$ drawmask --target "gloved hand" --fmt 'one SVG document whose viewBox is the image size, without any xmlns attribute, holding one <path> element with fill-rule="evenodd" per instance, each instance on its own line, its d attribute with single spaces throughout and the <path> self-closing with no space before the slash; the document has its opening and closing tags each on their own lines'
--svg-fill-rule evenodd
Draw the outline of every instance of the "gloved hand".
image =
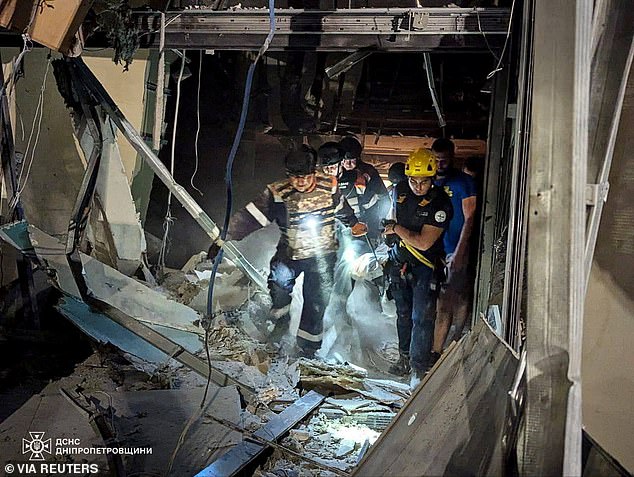
<svg viewBox="0 0 634 477">
<path fill-rule="evenodd" d="M 384 237 L 384 241 L 388 247 L 391 247 L 399 242 L 400 238 L 396 235 L 393 229 L 397 222 L 393 220 L 383 219 L 380 224 L 384 227 L 383 233 L 382 231 Z"/>
<path fill-rule="evenodd" d="M 367 226 L 365 223 L 361 222 L 357 222 L 356 224 L 351 227 L 351 232 L 352 236 L 357 237 L 361 237 L 367 234 L 368 230 Z"/>
<path fill-rule="evenodd" d="M 395 220 L 387 219 L 382 219 L 381 221 L 381 225 L 383 228 L 383 234 L 393 233 L 395 232 L 390 232 L 385 231 L 388 229 L 392 229 L 393 226 L 397 224 Z"/>
</svg>

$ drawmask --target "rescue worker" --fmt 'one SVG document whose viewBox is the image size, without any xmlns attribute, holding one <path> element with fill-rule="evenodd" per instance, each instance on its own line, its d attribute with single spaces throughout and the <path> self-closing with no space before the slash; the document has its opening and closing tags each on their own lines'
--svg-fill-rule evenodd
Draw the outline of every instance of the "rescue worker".
<svg viewBox="0 0 634 477">
<path fill-rule="evenodd" d="M 338 142 L 330 141 L 321 145 L 318 150 L 318 157 L 319 163 L 324 173 L 333 177 L 338 180 L 342 171 L 341 163 L 345 153 Z"/>
<path fill-rule="evenodd" d="M 388 179 L 392 185 L 388 189 L 388 193 L 392 202 L 392 192 L 395 188 L 398 183 L 408 179 L 405 173 L 405 163 L 401 162 L 395 162 L 389 167 L 388 172 Z"/>
<path fill-rule="evenodd" d="M 435 273 L 444 254 L 442 237 L 451 220 L 453 212 L 449 198 L 442 188 L 435 186 L 433 182 L 437 170 L 436 159 L 431 151 L 420 148 L 409 154 L 405 169 L 407 180 L 399 183 L 395 188 L 394 199 L 390 215 L 392 219 L 385 225 L 384 234 L 391 244 L 386 270 L 389 281 L 389 292 L 395 301 L 397 312 L 397 328 L 399 343 L 399 360 L 389 371 L 394 374 L 405 375 L 411 370 L 410 386 L 414 388 L 428 369 L 433 335 L 437 294 Z"/>
<path fill-rule="evenodd" d="M 477 187 L 472 177 L 459 170 L 453 168 L 455 149 L 454 142 L 445 138 L 438 138 L 432 145 L 432 150 L 437 159 L 438 171 L 435 185 L 443 188 L 450 198 L 455 213 L 444 236 L 446 279 L 440 292 L 433 348 L 433 360 L 437 360 L 442 352 L 451 327 L 454 337 L 460 337 L 469 312 L 471 290 L 473 286 L 473 280 L 470 275 L 469 261 L 470 255 L 469 251 L 477 204 Z"/>
<path fill-rule="evenodd" d="M 278 343 L 289 330 L 291 295 L 297 277 L 303 272 L 304 276 L 303 292 L 304 302 L 296 341 L 300 356 L 313 357 L 321 345 L 324 312 L 329 298 L 337 249 L 335 234 L 335 217 L 351 228 L 354 235 L 364 235 L 368 228 L 357 219 L 350 207 L 338 191 L 336 181 L 324 174 L 316 171 L 316 151 L 308 146 L 303 146 L 288 153 L 285 159 L 287 178 L 270 184 L 260 196 L 231 218 L 228 231 L 230 240 L 240 240 L 256 230 L 273 223 L 279 226 L 281 234 L 276 253 L 271 260 L 268 286 L 272 300 L 271 316 L 276 323 L 269 340 Z"/>
<path fill-rule="evenodd" d="M 353 136 L 347 136 L 339 142 L 344 154 L 341 163 L 342 168 L 339 178 L 339 188 L 348 201 L 360 220 L 368 224 L 369 233 L 368 237 L 372 239 L 379 239 L 380 222 L 389 209 L 389 198 L 387 190 L 377 170 L 371 165 L 361 160 L 362 147 L 360 142 Z"/>
</svg>

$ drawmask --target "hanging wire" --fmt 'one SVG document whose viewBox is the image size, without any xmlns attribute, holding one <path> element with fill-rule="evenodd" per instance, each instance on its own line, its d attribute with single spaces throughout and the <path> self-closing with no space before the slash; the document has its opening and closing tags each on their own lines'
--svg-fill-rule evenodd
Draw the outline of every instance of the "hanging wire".
<svg viewBox="0 0 634 477">
<path fill-rule="evenodd" d="M 175 152 L 176 137 L 179 112 L 181 89 L 181 83 L 185 65 L 186 50 L 183 50 L 183 56 L 181 59 L 179 74 L 177 81 L 177 89 L 175 110 L 172 137 L 170 163 L 170 173 L 173 178 L 174 176 Z M 169 244 L 170 242 L 169 235 L 171 227 L 175 219 L 171 214 L 171 208 L 172 194 L 171 190 L 168 190 L 167 207 L 163 225 L 164 232 L 161 245 L 158 262 L 159 269 L 163 270 L 165 266 L 165 259 L 169 249 Z"/>
<path fill-rule="evenodd" d="M 479 6 L 477 6 L 473 9 L 475 9 L 477 19 L 478 29 L 481 34 L 488 49 L 492 56 L 494 57 L 495 61 L 499 61 L 499 57 L 496 54 L 491 47 L 488 41 L 488 39 L 485 33 L 482 29 L 480 17 Z"/>
<path fill-rule="evenodd" d="M 486 78 L 489 79 L 493 78 L 493 76 L 503 69 L 501 65 L 508 43 L 510 37 L 513 18 L 514 9 L 516 1 L 513 0 L 511 7 L 507 32 L 504 44 L 496 66 L 494 70 L 489 73 Z"/>
<path fill-rule="evenodd" d="M 269 32 L 257 55 L 249 67 L 245 83 L 242 108 L 238 126 L 226 165 L 225 180 L 227 196 L 226 197 L 226 207 L 224 221 L 220 234 L 220 239 L 224 242 L 226 239 L 229 222 L 231 215 L 233 202 L 232 197 L 233 193 L 232 176 L 233 163 L 243 134 L 248 112 L 251 91 L 254 73 L 258 62 L 267 50 L 275 34 L 275 20 L 274 0 L 269 0 L 269 17 L 270 27 Z M 203 408 L 206 400 L 211 380 L 211 362 L 209 350 L 209 334 L 211 326 L 211 322 L 210 317 L 213 311 L 213 294 L 215 277 L 223 257 L 223 249 L 221 248 L 218 254 L 215 258 L 209 282 L 207 306 L 207 322 L 205 328 L 205 347 L 208 363 L 208 377 L 200 407 Z"/>
<path fill-rule="evenodd" d="M 202 62 L 203 52 L 204 51 L 200 50 L 199 61 L 198 75 L 197 98 L 197 107 L 196 111 L 197 115 L 197 126 L 195 138 L 195 169 L 190 180 L 191 187 L 200 193 L 199 194 L 202 196 L 204 195 L 201 190 L 196 187 L 194 183 L 194 178 L 198 172 L 199 162 L 199 153 L 198 144 L 200 131 L 201 127 L 200 114 L 200 102 L 201 80 Z"/>
<path fill-rule="evenodd" d="M 26 149 L 23 158 L 23 164 L 17 179 L 17 189 L 14 193 L 12 198 L 9 203 L 9 209 L 11 210 L 16 207 L 27 184 L 31 169 L 34 162 L 36 149 L 40 138 L 43 113 L 44 97 L 46 89 L 47 79 L 51 63 L 51 55 L 49 52 L 46 68 L 43 77 L 37 104 L 32 123 L 31 129 L 27 143 Z M 37 122 L 37 131 L 34 139 L 33 146 L 31 149 L 31 144 L 36 127 Z M 26 175 L 24 173 L 26 168 Z"/>
</svg>

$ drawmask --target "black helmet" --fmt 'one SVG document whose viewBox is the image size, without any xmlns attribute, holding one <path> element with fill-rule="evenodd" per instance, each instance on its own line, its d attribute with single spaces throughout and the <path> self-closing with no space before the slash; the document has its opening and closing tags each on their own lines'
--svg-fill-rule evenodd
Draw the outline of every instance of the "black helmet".
<svg viewBox="0 0 634 477">
<path fill-rule="evenodd" d="M 347 136 L 340 141 L 339 144 L 344 151 L 344 159 L 360 159 L 363 147 L 357 138 L 353 136 Z"/>
<path fill-rule="evenodd" d="M 287 175 L 292 176 L 301 176 L 310 174 L 315 172 L 316 168 L 316 152 L 311 146 L 303 145 L 298 149 L 294 149 L 287 154 L 285 158 L 285 167 Z"/>
<path fill-rule="evenodd" d="M 406 179 L 405 170 L 405 163 L 401 162 L 394 162 L 390 167 L 388 171 L 388 180 L 394 185 Z"/>
<path fill-rule="evenodd" d="M 319 147 L 318 152 L 318 156 L 321 166 L 329 166 L 338 164 L 343 160 L 344 152 L 338 142 L 331 141 L 323 144 Z"/>
</svg>

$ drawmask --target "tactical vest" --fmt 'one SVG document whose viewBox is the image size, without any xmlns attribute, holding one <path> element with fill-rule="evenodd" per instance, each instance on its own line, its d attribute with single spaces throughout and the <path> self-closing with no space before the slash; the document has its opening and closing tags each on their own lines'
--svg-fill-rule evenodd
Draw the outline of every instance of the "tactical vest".
<svg viewBox="0 0 634 477">
<path fill-rule="evenodd" d="M 276 182 L 268 186 L 273 196 L 274 201 L 284 203 L 286 211 L 286 221 L 280 224 L 281 238 L 278 249 L 284 249 L 290 259 L 295 260 L 312 258 L 336 251 L 337 245 L 335 234 L 335 204 L 332 196 L 337 190 L 337 184 L 333 177 L 320 173 L 316 173 L 316 186 L 312 191 L 302 193 L 293 188 L 288 179 Z"/>
<path fill-rule="evenodd" d="M 412 231 L 420 231 L 425 224 L 435 225 L 434 217 L 437 212 L 451 206 L 448 198 L 442 189 L 433 186 L 425 196 L 417 196 L 411 190 L 407 181 L 401 181 L 394 189 L 395 194 L 396 218 L 398 224 Z M 442 236 L 427 250 L 423 251 L 407 245 L 402 241 L 398 244 L 397 255 L 400 261 L 414 264 L 422 263 L 432 268 L 444 254 Z"/>
</svg>

